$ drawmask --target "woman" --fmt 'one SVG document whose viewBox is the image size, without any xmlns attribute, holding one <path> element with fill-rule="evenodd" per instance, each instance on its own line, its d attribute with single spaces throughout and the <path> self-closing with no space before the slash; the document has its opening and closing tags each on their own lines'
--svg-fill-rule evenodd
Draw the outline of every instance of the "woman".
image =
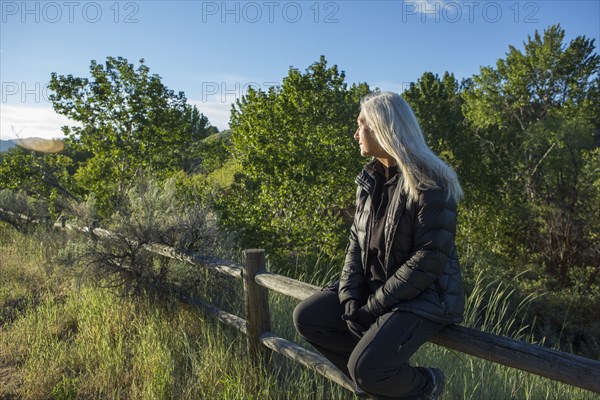
<svg viewBox="0 0 600 400">
<path fill-rule="evenodd" d="M 421 345 L 447 325 L 461 322 L 464 305 L 464 294 L 454 241 L 456 225 L 456 204 L 463 194 L 455 172 L 433 153 L 427 146 L 411 107 L 396 93 L 384 92 L 369 95 L 362 100 L 357 130 L 354 137 L 359 143 L 361 155 L 373 157 L 357 178 L 356 212 L 350 233 L 349 244 L 339 284 L 326 288 L 301 302 L 294 311 L 294 323 L 299 333 L 319 351 L 355 382 L 357 387 L 378 399 L 437 399 L 443 390 L 444 378 L 442 371 L 436 368 L 413 368 L 408 361 Z"/>
</svg>

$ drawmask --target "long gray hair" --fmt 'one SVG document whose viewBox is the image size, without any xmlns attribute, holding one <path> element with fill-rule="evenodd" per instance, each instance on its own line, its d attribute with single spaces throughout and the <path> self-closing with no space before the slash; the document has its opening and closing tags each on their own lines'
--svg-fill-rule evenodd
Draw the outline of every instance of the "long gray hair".
<svg viewBox="0 0 600 400">
<path fill-rule="evenodd" d="M 402 175 L 403 188 L 411 201 L 417 201 L 420 191 L 427 189 L 436 188 L 447 190 L 449 198 L 453 198 L 457 202 L 464 196 L 456 172 L 436 155 L 432 151 L 427 145 L 417 120 L 410 106 L 399 94 L 391 92 L 381 92 L 367 95 L 361 101 L 361 107 L 366 123 L 383 149 L 395 159 Z"/>
</svg>

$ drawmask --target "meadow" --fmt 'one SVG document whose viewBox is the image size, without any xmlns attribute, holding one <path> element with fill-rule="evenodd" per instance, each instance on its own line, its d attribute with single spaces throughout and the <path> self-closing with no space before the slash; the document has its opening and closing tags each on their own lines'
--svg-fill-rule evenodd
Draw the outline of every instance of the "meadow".
<svg viewBox="0 0 600 400">
<path fill-rule="evenodd" d="M 113 288 L 108 288 L 70 271 L 57 261 L 70 240 L 64 232 L 39 229 L 25 235 L 4 224 L 0 228 L 0 399 L 332 399 L 352 399 L 354 395 L 307 369 L 274 354 L 266 367 L 253 364 L 247 356 L 246 340 L 243 336 L 192 307 L 159 293 L 124 296 Z M 446 372 L 447 384 L 443 399 L 597 399 L 598 395 L 520 371 L 504 367 L 427 343 L 415 356 L 413 362 L 418 365 L 437 365 Z M 465 326 L 484 321 L 483 330 L 499 334 L 517 336 L 523 340 L 531 340 L 530 329 L 507 305 L 513 292 L 506 286 L 478 280 L 469 297 Z M 241 288 L 221 276 L 199 268 L 198 296 L 242 316 Z M 273 332 L 308 347 L 295 333 L 291 321 L 291 312 L 297 301 L 273 293 L 270 298 Z"/>
</svg>

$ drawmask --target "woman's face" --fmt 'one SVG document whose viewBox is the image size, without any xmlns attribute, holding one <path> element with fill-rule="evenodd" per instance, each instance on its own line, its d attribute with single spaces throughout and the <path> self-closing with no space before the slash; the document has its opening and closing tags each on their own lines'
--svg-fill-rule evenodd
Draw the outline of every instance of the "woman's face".
<svg viewBox="0 0 600 400">
<path fill-rule="evenodd" d="M 375 137 L 374 133 L 368 128 L 362 110 L 357 119 L 358 127 L 354 135 L 355 140 L 359 142 L 360 151 L 362 156 L 370 156 L 378 158 L 388 158 L 391 156 L 386 152 L 385 152 Z"/>
</svg>

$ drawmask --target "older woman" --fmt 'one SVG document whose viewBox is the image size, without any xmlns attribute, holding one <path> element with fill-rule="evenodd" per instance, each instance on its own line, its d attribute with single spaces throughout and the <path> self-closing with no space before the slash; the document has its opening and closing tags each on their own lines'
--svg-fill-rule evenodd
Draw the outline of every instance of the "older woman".
<svg viewBox="0 0 600 400">
<path fill-rule="evenodd" d="M 294 311 L 294 323 L 299 333 L 319 351 L 355 382 L 357 387 L 378 399 L 437 399 L 443 390 L 444 376 L 440 369 L 412 367 L 409 360 L 419 347 L 448 324 L 461 322 L 464 305 L 464 294 L 455 245 L 456 205 L 463 194 L 455 172 L 429 149 L 411 107 L 396 93 L 384 92 L 369 95 L 361 101 L 361 111 L 357 119 L 358 127 L 354 137 L 358 141 L 361 155 L 373 157 L 357 178 L 356 212 L 351 230 L 345 262 L 339 283 L 324 289 L 300 303 Z"/>
</svg>

